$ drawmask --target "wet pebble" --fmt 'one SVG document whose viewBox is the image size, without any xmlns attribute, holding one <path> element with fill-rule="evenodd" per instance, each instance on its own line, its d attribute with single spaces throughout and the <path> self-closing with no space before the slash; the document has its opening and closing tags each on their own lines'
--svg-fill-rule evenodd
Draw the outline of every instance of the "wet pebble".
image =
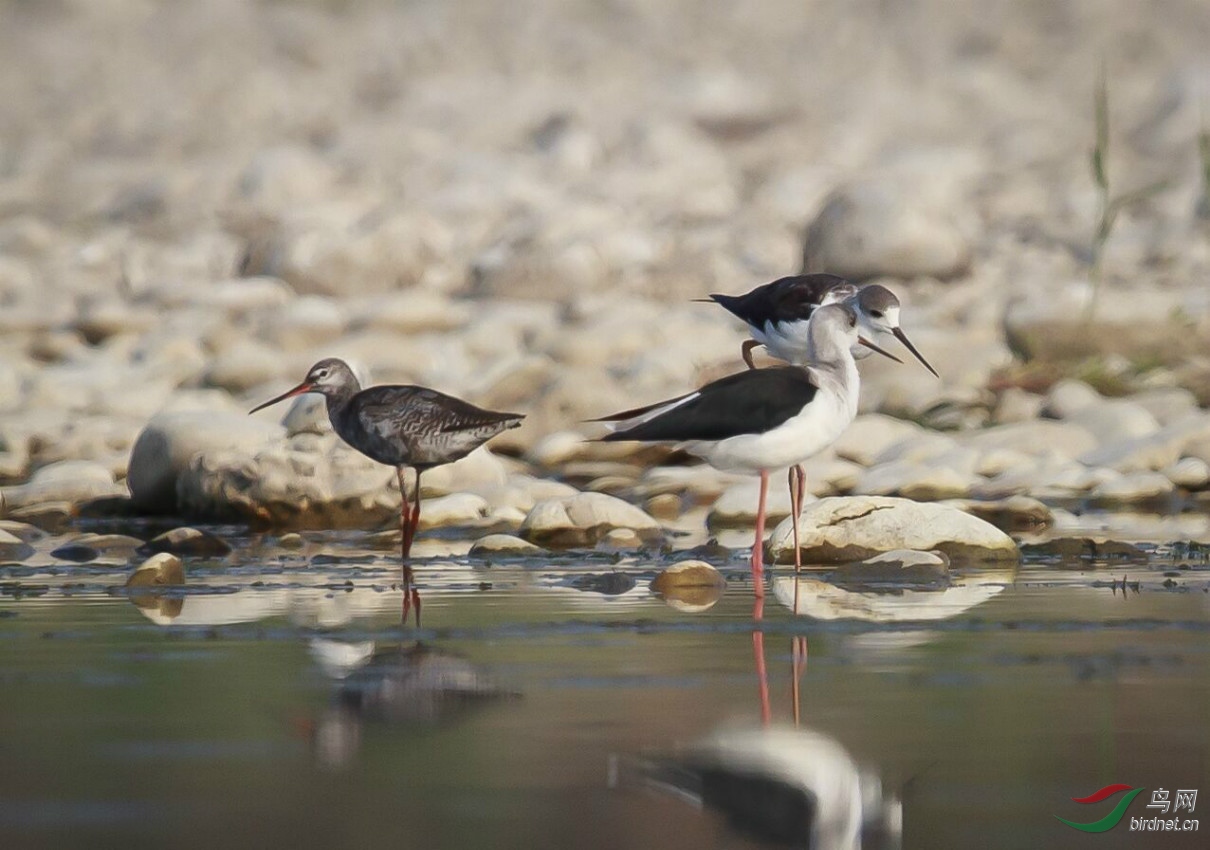
<svg viewBox="0 0 1210 850">
<path fill-rule="evenodd" d="M 190 527 L 180 527 L 157 536 L 139 548 L 139 554 L 168 553 L 176 555 L 202 557 L 224 557 L 232 551 L 232 547 L 225 541 L 208 532 Z"/>
<path fill-rule="evenodd" d="M 708 563 L 698 560 L 688 560 L 679 562 L 661 571 L 650 583 L 651 590 L 659 595 L 673 608 L 687 612 L 705 611 L 716 604 L 725 591 L 726 581 L 718 570 Z"/>
<path fill-rule="evenodd" d="M 631 529 L 643 540 L 653 540 L 662 537 L 662 530 L 658 522 L 640 509 L 618 498 L 600 493 L 580 493 L 569 497 L 541 501 L 530 511 L 520 529 L 520 536 L 536 545 L 562 547 L 590 546 L 602 539 L 610 531 L 618 528 Z"/>
<path fill-rule="evenodd" d="M 6 530 L 0 529 L 0 560 L 8 562 L 22 561 L 34 554 L 35 549 L 24 540 Z"/>
<path fill-rule="evenodd" d="M 173 554 L 162 552 L 152 556 L 137 567 L 127 580 L 126 587 L 141 587 L 183 585 L 185 581 L 185 573 L 182 561 Z"/>
<path fill-rule="evenodd" d="M 96 560 L 100 554 L 97 549 L 76 543 L 70 543 L 52 550 L 51 556 L 59 560 L 77 563 L 88 563 Z"/>
<path fill-rule="evenodd" d="M 511 556 L 520 557 L 535 555 L 543 551 L 540 547 L 521 538 L 513 535 L 497 533 L 487 535 L 475 541 L 470 550 L 470 556 L 482 558 L 489 557 L 507 557 Z"/>
<path fill-rule="evenodd" d="M 598 593 L 605 595 L 621 595 L 633 589 L 636 585 L 635 579 L 626 573 L 614 571 L 607 573 L 578 576 L 572 580 L 571 586 L 582 591 Z"/>
</svg>

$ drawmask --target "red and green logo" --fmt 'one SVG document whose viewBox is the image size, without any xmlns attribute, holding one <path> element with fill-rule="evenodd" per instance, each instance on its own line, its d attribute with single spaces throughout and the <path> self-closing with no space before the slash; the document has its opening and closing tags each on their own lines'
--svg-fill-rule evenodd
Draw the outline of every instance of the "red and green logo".
<svg viewBox="0 0 1210 850">
<path fill-rule="evenodd" d="M 1090 833 L 1098 833 L 1110 830 L 1120 822 L 1133 799 L 1145 789 L 1123 784 L 1112 784 L 1104 787 L 1088 796 L 1080 798 L 1072 798 L 1073 802 L 1084 804 L 1093 804 L 1101 802 L 1123 791 L 1127 792 L 1108 815 L 1098 820 L 1087 823 L 1078 823 L 1056 816 L 1058 820 L 1075 829 Z"/>
</svg>

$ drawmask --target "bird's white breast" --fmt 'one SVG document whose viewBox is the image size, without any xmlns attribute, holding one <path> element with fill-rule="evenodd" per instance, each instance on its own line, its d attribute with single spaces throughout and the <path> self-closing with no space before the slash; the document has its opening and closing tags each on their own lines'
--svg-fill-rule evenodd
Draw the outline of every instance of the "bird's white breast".
<svg viewBox="0 0 1210 850">
<path fill-rule="evenodd" d="M 855 406 L 845 395 L 830 388 L 820 390 L 814 398 L 802 411 L 779 426 L 763 433 L 741 435 L 716 442 L 694 441 L 682 445 L 687 450 L 702 457 L 720 470 L 751 473 L 788 467 L 803 462 L 835 441 L 855 417 Z"/>
</svg>

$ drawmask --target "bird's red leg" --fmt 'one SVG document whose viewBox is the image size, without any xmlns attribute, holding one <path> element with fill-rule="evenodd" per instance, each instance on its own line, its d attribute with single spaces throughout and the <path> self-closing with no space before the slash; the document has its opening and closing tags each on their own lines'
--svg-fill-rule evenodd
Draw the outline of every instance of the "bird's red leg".
<svg viewBox="0 0 1210 850">
<path fill-rule="evenodd" d="M 758 598 L 764 596 L 763 569 L 763 548 L 767 494 L 769 477 L 767 470 L 761 470 L 760 475 L 760 486 L 754 543 L 751 558 L 751 568 L 755 594 Z"/>
<path fill-rule="evenodd" d="M 415 503 L 411 518 L 411 537 L 413 540 L 419 525 L 421 506 L 420 471 L 418 467 L 416 474 L 415 489 Z M 418 589 L 411 581 L 411 569 L 408 565 L 411 600 L 415 607 L 416 613 L 416 625 L 420 627 L 421 609 L 421 601 Z M 409 540 L 409 548 L 412 541 Z"/>
<path fill-rule="evenodd" d="M 754 340 L 748 339 L 742 345 L 742 357 L 744 361 L 750 369 L 757 369 L 752 358 L 752 350 L 762 344 Z"/>
<path fill-rule="evenodd" d="M 789 468 L 789 484 L 791 504 L 795 573 L 799 573 L 801 569 L 801 554 L 799 546 L 799 518 L 805 496 L 806 475 L 803 465 L 799 464 Z"/>
<path fill-rule="evenodd" d="M 404 476 L 404 467 L 400 466 L 396 468 L 401 497 L 400 527 L 401 535 L 401 578 L 402 600 L 401 620 L 404 625 L 408 622 L 411 606 L 410 590 L 412 578 L 412 571 L 408 561 L 411 543 L 411 511 Z"/>
<path fill-rule="evenodd" d="M 759 597 L 754 601 L 753 619 L 756 626 L 752 634 L 756 672 L 762 725 L 768 725 L 771 721 L 771 708 L 769 694 L 768 678 L 764 648 L 763 632 L 761 625 L 763 618 L 763 598 Z"/>
</svg>

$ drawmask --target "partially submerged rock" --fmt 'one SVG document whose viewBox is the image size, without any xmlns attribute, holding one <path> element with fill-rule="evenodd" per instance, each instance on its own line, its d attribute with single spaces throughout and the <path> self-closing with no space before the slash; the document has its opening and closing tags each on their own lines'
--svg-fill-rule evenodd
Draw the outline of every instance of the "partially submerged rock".
<svg viewBox="0 0 1210 850">
<path fill-rule="evenodd" d="M 840 566 L 831 574 L 831 581 L 840 586 L 858 586 L 870 584 L 885 584 L 935 587 L 943 587 L 949 585 L 949 558 L 938 552 L 926 552 L 909 549 L 896 549 L 859 561 Z"/>
<path fill-rule="evenodd" d="M 705 611 L 716 604 L 725 591 L 726 581 L 718 570 L 708 563 L 698 560 L 686 560 L 673 565 L 660 572 L 650 583 L 651 590 L 661 596 L 670 607 L 687 612 Z"/>
<path fill-rule="evenodd" d="M 571 547 L 592 546 L 605 537 L 611 530 L 620 528 L 633 530 L 643 540 L 654 540 L 662 537 L 662 530 L 658 522 L 640 509 L 618 498 L 601 493 L 585 492 L 567 497 L 541 501 L 530 511 L 520 529 L 520 537 L 538 545 L 552 547 Z"/>
<path fill-rule="evenodd" d="M 179 556 L 212 557 L 224 557 L 233 550 L 229 543 L 208 532 L 190 527 L 179 527 L 159 535 L 138 548 L 139 554 L 168 553 Z"/>
<path fill-rule="evenodd" d="M 807 506 L 800 516 L 800 547 L 804 563 L 832 564 L 856 561 L 896 549 L 939 550 L 955 561 L 1014 561 L 1020 556 L 1016 545 L 1009 536 L 991 524 L 948 505 L 916 502 L 901 498 L 862 496 L 826 498 Z M 766 546 L 774 562 L 787 563 L 793 561 L 791 521 L 787 519 L 778 525 Z"/>
<path fill-rule="evenodd" d="M 137 567 L 127 580 L 125 586 L 129 588 L 135 588 L 165 586 L 177 586 L 185 584 L 185 575 L 184 566 L 180 558 L 167 552 L 162 552 L 152 556 Z"/>
<path fill-rule="evenodd" d="M 487 558 L 504 557 L 521 557 L 538 554 L 544 551 L 539 547 L 521 538 L 508 534 L 489 534 L 476 541 L 471 547 L 469 553 L 471 557 Z"/>
<path fill-rule="evenodd" d="M 35 550 L 29 543 L 6 530 L 0 529 L 0 561 L 11 562 L 17 562 L 22 561 L 34 554 Z"/>
<path fill-rule="evenodd" d="M 1028 496 L 1014 495 L 1003 499 L 986 500 L 966 499 L 951 500 L 946 503 L 986 521 L 1006 532 L 1034 531 L 1051 526 L 1054 522 L 1053 510 L 1039 500 Z"/>
<path fill-rule="evenodd" d="M 281 438 L 286 433 L 280 425 L 235 413 L 223 411 L 184 411 L 157 415 L 150 420 L 140 433 L 131 451 L 127 482 L 132 498 L 139 507 L 154 512 L 170 513 L 178 507 L 178 479 L 194 462 L 196 457 L 223 451 L 235 450 L 249 456 L 272 441 Z"/>
</svg>

